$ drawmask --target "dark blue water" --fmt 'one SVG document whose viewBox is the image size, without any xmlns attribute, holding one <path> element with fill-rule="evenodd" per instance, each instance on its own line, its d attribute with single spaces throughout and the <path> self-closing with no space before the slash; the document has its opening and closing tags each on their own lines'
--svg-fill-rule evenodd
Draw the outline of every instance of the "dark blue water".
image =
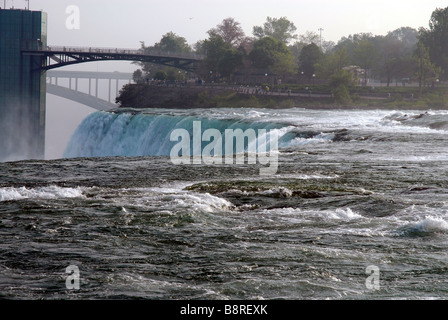
<svg viewBox="0 0 448 320">
<path fill-rule="evenodd" d="M 343 111 L 219 109 L 221 110 L 156 111 L 93 114 L 82 123 L 67 147 L 64 159 L 45 161 L 20 161 L 0 163 L 0 298 L 15 299 L 136 299 L 350 299 L 447 298 L 448 203 L 448 112 Z M 200 120 L 205 128 L 273 129 L 279 134 L 278 170 L 272 175 L 260 176 L 260 164 L 173 164 L 169 156 L 173 143 L 169 141 L 170 133 L 177 128 L 189 129 L 194 119 Z M 79 271 L 79 289 L 67 287 L 67 266 L 76 266 Z"/>
</svg>

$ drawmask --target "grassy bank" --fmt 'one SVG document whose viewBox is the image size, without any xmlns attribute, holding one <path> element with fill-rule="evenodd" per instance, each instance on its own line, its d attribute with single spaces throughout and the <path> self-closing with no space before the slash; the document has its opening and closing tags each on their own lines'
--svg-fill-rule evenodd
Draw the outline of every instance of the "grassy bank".
<svg viewBox="0 0 448 320">
<path fill-rule="evenodd" d="M 362 95 L 367 93 L 358 90 L 351 91 L 351 104 L 358 105 L 361 107 L 375 107 L 385 109 L 448 109 L 448 88 L 426 88 L 424 89 L 421 97 L 419 97 L 419 92 L 418 88 L 386 88 L 376 88 L 374 93 L 369 92 L 370 96 L 368 98 Z M 380 97 L 382 99 L 376 99 L 376 97 Z"/>
</svg>

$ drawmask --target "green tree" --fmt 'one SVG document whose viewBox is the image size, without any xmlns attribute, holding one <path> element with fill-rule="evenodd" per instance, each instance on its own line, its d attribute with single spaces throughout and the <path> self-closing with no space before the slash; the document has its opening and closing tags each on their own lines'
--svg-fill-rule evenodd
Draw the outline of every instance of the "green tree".
<svg viewBox="0 0 448 320">
<path fill-rule="evenodd" d="M 133 81 L 136 83 L 141 83 L 143 80 L 143 73 L 141 69 L 138 69 L 134 71 L 133 76 Z"/>
<path fill-rule="evenodd" d="M 284 43 L 287 44 L 293 39 L 297 39 L 297 35 L 294 33 L 297 29 L 293 22 L 292 22 L 285 17 L 275 18 L 267 17 L 267 19 L 263 26 L 253 26 L 253 34 L 255 38 L 259 40 L 266 37 L 271 37 Z"/>
<path fill-rule="evenodd" d="M 369 70 L 373 68 L 378 60 L 378 53 L 377 49 L 371 39 L 361 39 L 356 45 L 354 51 L 354 60 L 358 65 L 364 69 L 364 79 L 363 86 L 367 85 L 367 74 Z"/>
<path fill-rule="evenodd" d="M 220 61 L 223 56 L 225 51 L 231 48 L 230 44 L 226 44 L 222 37 L 216 34 L 211 34 L 210 37 L 202 42 L 202 49 L 207 58 L 203 61 L 200 73 L 204 78 L 210 81 L 217 80 Z"/>
<path fill-rule="evenodd" d="M 330 77 L 329 85 L 332 89 L 335 101 L 340 104 L 346 104 L 351 102 L 351 98 L 349 92 L 349 87 L 354 85 L 353 77 L 351 73 L 345 70 L 340 70 Z"/>
<path fill-rule="evenodd" d="M 327 54 L 321 59 L 319 61 L 315 66 L 316 71 L 316 75 L 320 78 L 329 79 L 335 74 L 340 71 L 349 64 L 349 59 L 346 47 L 341 47 L 341 48 L 334 50 Z"/>
<path fill-rule="evenodd" d="M 167 73 L 165 71 L 161 70 L 155 73 L 154 79 L 157 80 L 166 80 L 168 77 Z"/>
<path fill-rule="evenodd" d="M 305 46 L 301 51 L 299 58 L 299 72 L 304 74 L 310 80 L 315 73 L 315 67 L 320 61 L 323 57 L 323 54 L 321 50 L 314 42 Z"/>
<path fill-rule="evenodd" d="M 428 48 L 430 60 L 442 69 L 444 79 L 448 79 L 448 7 L 443 9 L 436 9 L 432 14 L 429 23 L 429 29 L 421 28 L 419 30 L 419 40 L 424 46 Z"/>
<path fill-rule="evenodd" d="M 172 32 L 167 32 L 161 39 L 161 40 L 152 47 L 148 48 L 149 52 L 153 51 L 163 53 L 190 53 L 192 50 L 184 37 L 179 36 Z"/>
<path fill-rule="evenodd" d="M 402 43 L 398 39 L 391 37 L 385 37 L 382 44 L 381 53 L 382 58 L 380 70 L 381 70 L 381 74 L 385 77 L 388 88 L 392 79 L 398 75 L 402 64 L 403 55 L 402 50 Z"/>
<path fill-rule="evenodd" d="M 141 42 L 141 49 L 144 53 L 149 54 L 166 54 L 187 53 L 192 53 L 192 48 L 188 45 L 187 40 L 183 37 L 179 36 L 172 32 L 169 32 L 162 36 L 161 40 L 152 46 L 146 46 L 144 42 Z M 149 77 L 150 75 L 154 75 L 159 71 L 164 71 L 168 75 L 172 75 L 167 79 L 172 80 L 179 80 L 183 78 L 178 76 L 178 69 L 174 68 L 146 62 L 137 62 L 136 64 L 140 65 L 144 74 L 141 76 L 145 77 Z"/>
<path fill-rule="evenodd" d="M 422 89 L 426 82 L 430 81 L 434 82 L 439 76 L 441 72 L 441 67 L 436 66 L 431 60 L 430 57 L 429 50 L 423 43 L 419 43 L 415 52 L 414 58 L 417 66 L 417 78 L 419 82 L 419 98 L 422 94 Z"/>
<path fill-rule="evenodd" d="M 401 42 L 405 50 L 406 51 L 410 50 L 413 51 L 418 41 L 418 32 L 416 29 L 409 27 L 402 27 L 389 32 L 388 31 L 387 37 L 396 39 L 397 40 Z"/>
<path fill-rule="evenodd" d="M 231 76 L 238 67 L 242 64 L 243 60 L 243 53 L 233 48 L 228 48 L 222 53 L 221 57 L 218 62 L 217 69 L 220 74 L 224 77 L 228 78 L 229 83 L 231 80 Z"/>
<path fill-rule="evenodd" d="M 358 34 L 350 35 L 347 37 L 342 37 L 334 47 L 333 50 L 339 50 L 343 48 L 344 48 L 346 52 L 348 57 L 349 63 L 354 64 L 355 62 L 355 51 L 360 41 L 365 40 L 369 41 L 374 36 L 370 33 L 360 33 Z"/>
<path fill-rule="evenodd" d="M 202 53 L 206 55 L 206 58 L 203 63 L 199 72 L 204 78 L 210 81 L 217 81 L 222 77 L 230 78 L 233 73 L 242 63 L 244 54 L 240 51 L 232 47 L 231 43 L 227 42 L 219 35 L 215 33 L 211 33 L 208 39 L 202 41 L 197 47 Z"/>
<path fill-rule="evenodd" d="M 249 55 L 249 59 L 251 60 L 253 66 L 257 68 L 264 69 L 266 68 L 275 73 L 284 74 L 290 73 L 291 74 L 297 72 L 297 65 L 294 61 L 294 58 L 291 52 L 286 45 L 286 44 L 272 37 L 265 37 L 254 42 L 253 48 Z"/>
<path fill-rule="evenodd" d="M 390 32 L 384 37 L 379 37 L 379 42 L 380 58 L 378 64 L 378 71 L 382 78 L 386 80 L 387 85 L 388 87 L 394 78 L 397 82 L 399 78 L 407 77 L 410 78 L 413 72 L 412 61 L 412 56 L 416 47 L 417 39 L 417 30 L 407 27 L 405 28 L 400 28 Z"/>
</svg>

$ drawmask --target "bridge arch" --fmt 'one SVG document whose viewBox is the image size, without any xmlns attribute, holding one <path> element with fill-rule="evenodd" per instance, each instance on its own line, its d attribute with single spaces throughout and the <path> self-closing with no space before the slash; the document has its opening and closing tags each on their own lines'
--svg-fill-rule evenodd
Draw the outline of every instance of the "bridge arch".
<svg viewBox="0 0 448 320">
<path fill-rule="evenodd" d="M 74 101 L 90 107 L 97 110 L 110 110 L 118 107 L 114 102 L 119 93 L 119 89 L 125 84 L 132 82 L 133 73 L 113 72 L 72 71 L 64 70 L 50 70 L 46 72 L 46 92 L 50 94 L 54 95 Z M 101 80 L 102 85 L 98 85 Z"/>
</svg>

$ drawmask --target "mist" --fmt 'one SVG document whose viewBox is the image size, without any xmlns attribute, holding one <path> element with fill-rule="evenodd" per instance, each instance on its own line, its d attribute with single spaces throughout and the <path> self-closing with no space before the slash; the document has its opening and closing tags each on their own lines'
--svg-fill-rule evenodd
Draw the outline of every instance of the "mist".
<svg viewBox="0 0 448 320">
<path fill-rule="evenodd" d="M 78 126 L 86 116 L 95 111 L 97 111 L 82 104 L 49 94 L 47 94 L 46 128 L 45 155 L 45 159 L 49 160 L 62 158 L 63 153 L 72 135 Z"/>
</svg>

